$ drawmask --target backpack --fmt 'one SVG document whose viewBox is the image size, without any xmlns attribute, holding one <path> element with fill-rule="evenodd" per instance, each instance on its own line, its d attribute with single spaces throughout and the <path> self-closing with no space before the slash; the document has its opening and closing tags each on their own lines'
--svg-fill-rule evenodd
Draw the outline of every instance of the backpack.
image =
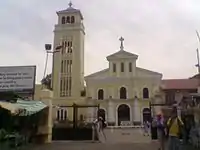
<svg viewBox="0 0 200 150">
<path fill-rule="evenodd" d="M 169 131 L 172 125 L 177 118 L 177 122 L 179 130 L 178 136 L 179 135 L 180 136 L 182 128 L 181 125 L 180 121 L 178 117 L 174 117 L 176 118 L 171 118 L 169 125 L 167 127 L 167 136 L 169 136 Z"/>
</svg>

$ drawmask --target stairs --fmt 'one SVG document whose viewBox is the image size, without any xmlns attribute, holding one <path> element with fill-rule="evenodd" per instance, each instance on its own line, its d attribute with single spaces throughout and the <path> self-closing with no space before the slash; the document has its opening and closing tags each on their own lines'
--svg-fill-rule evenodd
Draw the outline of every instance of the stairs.
<svg viewBox="0 0 200 150">
<path fill-rule="evenodd" d="M 108 128 L 104 130 L 106 131 L 104 131 L 106 135 L 106 144 L 107 142 L 110 143 L 150 143 L 151 141 L 151 136 L 145 136 L 144 137 L 142 128 L 135 128 L 131 127 L 129 128 Z"/>
</svg>

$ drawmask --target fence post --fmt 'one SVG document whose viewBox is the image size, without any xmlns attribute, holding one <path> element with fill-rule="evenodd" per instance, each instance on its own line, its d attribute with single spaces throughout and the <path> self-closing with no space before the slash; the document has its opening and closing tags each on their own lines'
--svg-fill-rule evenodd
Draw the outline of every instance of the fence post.
<svg viewBox="0 0 200 150">
<path fill-rule="evenodd" d="M 95 142 L 95 127 L 93 123 L 92 126 L 92 141 Z"/>
</svg>

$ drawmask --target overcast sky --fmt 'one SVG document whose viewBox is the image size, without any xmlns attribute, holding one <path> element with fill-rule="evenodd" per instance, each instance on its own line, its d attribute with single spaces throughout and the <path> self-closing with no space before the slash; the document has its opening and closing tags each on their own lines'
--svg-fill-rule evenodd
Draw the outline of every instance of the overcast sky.
<svg viewBox="0 0 200 150">
<path fill-rule="evenodd" d="M 106 56 L 119 50 L 120 44 L 119 37 L 123 36 L 125 40 L 125 50 L 139 55 L 137 66 L 159 72 L 163 74 L 164 78 L 186 78 L 194 75 L 197 71 L 195 65 L 197 61 L 196 56 L 196 48 L 200 46 L 197 39 L 195 31 L 196 29 L 200 31 L 200 0 L 169 0 L 165 1 L 157 0 L 72 0 L 73 7 L 79 8 L 82 12 L 86 29 L 85 48 L 85 75 L 95 72 L 108 67 Z M 0 61 L 0 65 L 4 66 L 15 65 L 37 65 L 37 81 L 40 81 L 43 75 L 45 54 L 44 47 L 44 43 L 52 43 L 53 39 L 53 32 L 54 26 L 57 22 L 57 18 L 56 11 L 62 10 L 68 7 L 68 0 L 0 0 Z M 51 71 L 51 60 L 49 60 L 48 69 L 49 74 Z"/>
</svg>

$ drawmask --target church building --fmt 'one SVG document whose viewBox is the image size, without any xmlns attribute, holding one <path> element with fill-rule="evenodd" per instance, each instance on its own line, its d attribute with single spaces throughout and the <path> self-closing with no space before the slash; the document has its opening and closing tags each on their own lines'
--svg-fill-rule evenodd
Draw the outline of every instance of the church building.
<svg viewBox="0 0 200 150">
<path fill-rule="evenodd" d="M 85 119 L 85 121 L 93 121 L 95 114 L 100 114 L 107 121 L 109 125 L 121 126 L 132 125 L 140 125 L 145 120 L 150 120 L 150 111 L 149 102 L 155 101 L 160 99 L 159 94 L 162 76 L 162 74 L 142 68 L 138 67 L 137 64 L 138 55 L 126 51 L 124 47 L 124 39 L 122 36 L 119 40 L 119 50 L 114 50 L 112 55 L 107 56 L 108 68 L 84 77 L 84 46 L 85 30 L 83 20 L 83 16 L 80 10 L 73 8 L 71 2 L 68 8 L 57 12 L 58 20 L 54 30 L 54 50 L 53 61 L 52 78 L 53 96 L 52 100 L 53 104 L 61 107 L 75 103 L 79 105 L 99 105 L 100 109 L 97 113 L 95 108 L 88 108 L 81 112 Z M 71 108 L 64 108 L 62 109 L 54 110 L 53 118 L 63 120 L 67 118 L 72 119 L 73 112 Z M 56 52 L 59 45 L 63 46 L 60 51 Z M 81 95 L 86 89 L 86 95 Z M 86 84 L 84 87 L 84 81 Z"/>
</svg>

